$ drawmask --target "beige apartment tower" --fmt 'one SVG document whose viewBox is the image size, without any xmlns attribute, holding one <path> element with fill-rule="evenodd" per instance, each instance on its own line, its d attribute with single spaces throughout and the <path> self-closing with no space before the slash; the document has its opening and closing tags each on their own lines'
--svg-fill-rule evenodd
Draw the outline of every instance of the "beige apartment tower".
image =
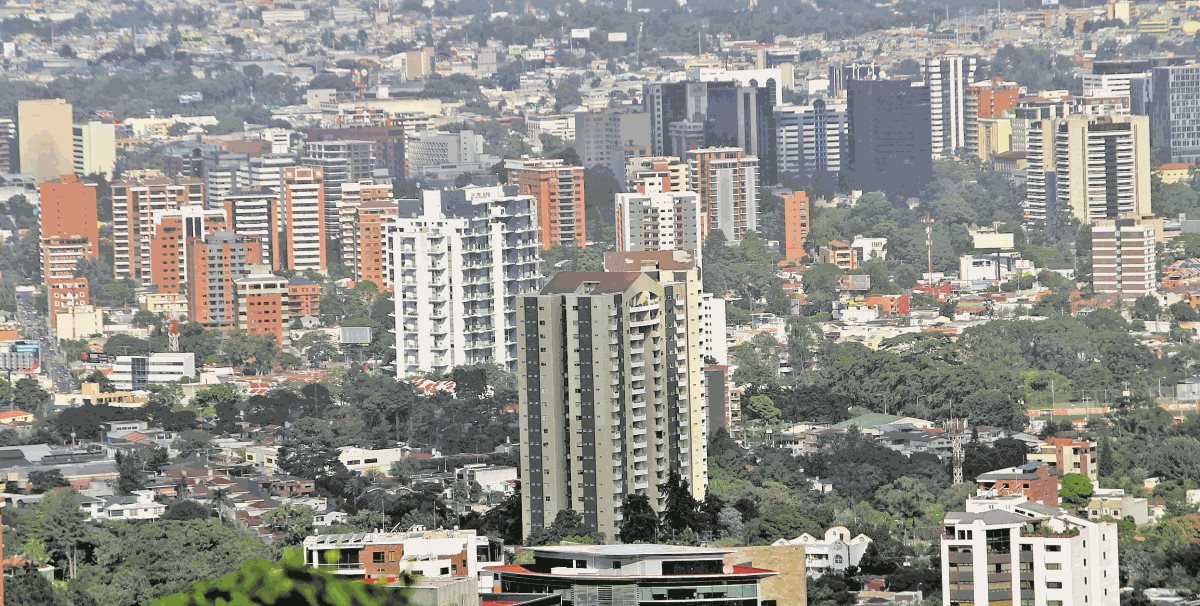
<svg viewBox="0 0 1200 606">
<path fill-rule="evenodd" d="M 1151 224 L 1130 218 L 1098 221 L 1092 228 L 1093 284 L 1096 293 L 1116 293 L 1126 300 L 1132 300 L 1142 296 L 1155 293 L 1157 272 L 1155 227 Z"/>
<path fill-rule="evenodd" d="M 74 172 L 72 124 L 72 106 L 63 99 L 47 99 L 43 100 L 22 100 L 18 102 L 18 131 L 20 168 L 21 172 L 33 175 L 38 182 L 50 180 Z"/>
<path fill-rule="evenodd" d="M 549 527 L 560 510 L 575 509 L 588 527 L 616 539 L 621 520 L 621 504 L 626 494 L 645 494 L 658 511 L 666 504 L 663 489 L 673 471 L 687 481 L 695 498 L 703 498 L 707 487 L 707 421 L 702 386 L 700 279 L 691 262 L 675 262 L 673 252 L 633 254 L 645 270 L 622 272 L 569 272 L 557 274 L 539 295 L 526 295 L 518 298 L 518 384 L 520 411 L 523 535 Z"/>
</svg>

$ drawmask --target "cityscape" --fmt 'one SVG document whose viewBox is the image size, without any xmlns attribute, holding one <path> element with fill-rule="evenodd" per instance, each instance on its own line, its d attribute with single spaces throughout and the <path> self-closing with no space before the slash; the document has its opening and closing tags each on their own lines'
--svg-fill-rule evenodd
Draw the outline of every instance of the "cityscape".
<svg viewBox="0 0 1200 606">
<path fill-rule="evenodd" d="M 0 0 L 0 606 L 1200 606 L 1200 0 L 166 0 Z"/>
</svg>

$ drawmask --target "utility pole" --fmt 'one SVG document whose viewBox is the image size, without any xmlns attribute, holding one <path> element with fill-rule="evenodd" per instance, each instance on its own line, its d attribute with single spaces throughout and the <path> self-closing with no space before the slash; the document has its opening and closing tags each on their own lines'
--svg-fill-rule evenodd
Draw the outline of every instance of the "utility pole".
<svg viewBox="0 0 1200 606">
<path fill-rule="evenodd" d="M 932 227 L 933 221 L 930 214 L 928 212 L 923 221 L 925 225 L 926 237 L 927 259 L 927 285 L 932 289 L 933 284 L 932 277 Z"/>
</svg>

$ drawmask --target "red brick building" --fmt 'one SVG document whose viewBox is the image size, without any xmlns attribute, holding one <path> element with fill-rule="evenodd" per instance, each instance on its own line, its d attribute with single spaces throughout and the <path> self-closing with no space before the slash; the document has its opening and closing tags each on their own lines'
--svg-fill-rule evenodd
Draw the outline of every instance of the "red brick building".
<svg viewBox="0 0 1200 606">
<path fill-rule="evenodd" d="M 796 191 L 781 196 L 783 203 L 784 225 L 784 261 L 793 264 L 799 264 L 806 256 L 804 243 L 810 231 L 809 212 L 809 200 L 807 194 L 802 191 Z"/>
<path fill-rule="evenodd" d="M 543 160 L 510 160 L 507 164 L 509 184 L 516 185 L 520 194 L 534 197 L 537 201 L 542 246 L 546 250 L 556 245 L 582 247 L 586 245 L 584 168 L 577 166 L 567 166 L 561 160 L 547 159 Z"/>
<path fill-rule="evenodd" d="M 249 273 L 249 268 L 262 262 L 262 251 L 260 241 L 252 236 L 235 235 L 227 231 L 221 231 L 202 239 L 198 238 L 192 240 L 188 253 L 188 295 L 189 313 L 191 320 L 210 328 L 231 329 L 239 326 L 238 300 L 235 282 Z"/>
<path fill-rule="evenodd" d="M 1047 464 L 1034 461 L 1021 466 L 995 470 L 981 474 L 976 479 L 978 495 L 996 497 L 1020 495 L 1050 507 L 1058 507 L 1059 478 L 1050 472 L 1050 468 Z"/>
<path fill-rule="evenodd" d="M 89 283 L 86 277 L 66 277 L 64 278 L 50 278 L 46 279 L 48 294 L 48 302 L 50 325 L 52 329 L 56 328 L 56 315 L 77 305 L 85 305 L 89 303 Z"/>
</svg>

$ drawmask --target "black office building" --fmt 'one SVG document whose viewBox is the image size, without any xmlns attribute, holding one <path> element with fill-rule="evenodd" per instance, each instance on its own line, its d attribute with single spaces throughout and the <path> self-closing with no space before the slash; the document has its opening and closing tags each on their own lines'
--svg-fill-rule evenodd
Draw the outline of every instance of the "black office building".
<svg viewBox="0 0 1200 606">
<path fill-rule="evenodd" d="M 929 89 L 912 80 L 898 79 L 894 80 L 852 80 L 847 83 L 848 101 L 848 177 L 852 188 L 866 191 L 882 191 L 894 200 L 918 195 L 933 178 Z"/>
</svg>

